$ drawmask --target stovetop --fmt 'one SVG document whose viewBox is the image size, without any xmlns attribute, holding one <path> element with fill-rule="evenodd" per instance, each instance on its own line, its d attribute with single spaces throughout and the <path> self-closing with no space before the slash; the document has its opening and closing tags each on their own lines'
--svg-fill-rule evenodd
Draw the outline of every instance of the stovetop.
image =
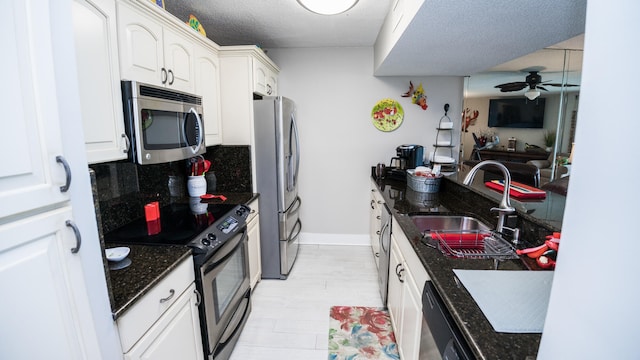
<svg viewBox="0 0 640 360">
<path fill-rule="evenodd" d="M 161 229 L 160 233 L 153 235 L 148 235 L 147 224 L 144 217 L 139 218 L 128 224 L 105 235 L 105 242 L 112 243 L 150 245 L 186 245 L 198 235 L 204 231 L 216 221 L 224 217 L 238 205 L 230 204 L 209 204 L 199 203 L 197 204 L 173 204 L 162 207 L 160 216 L 161 222 Z"/>
</svg>

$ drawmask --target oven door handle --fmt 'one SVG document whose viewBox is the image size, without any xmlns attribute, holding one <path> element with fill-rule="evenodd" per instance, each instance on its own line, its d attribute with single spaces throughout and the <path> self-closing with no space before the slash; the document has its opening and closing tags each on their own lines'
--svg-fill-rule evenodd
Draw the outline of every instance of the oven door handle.
<svg viewBox="0 0 640 360">
<path fill-rule="evenodd" d="M 242 236 L 235 236 L 232 241 L 231 249 L 225 254 L 217 261 L 214 261 L 206 265 L 202 273 L 207 274 L 208 273 L 219 265 L 223 263 L 232 256 L 233 256 L 235 251 L 238 247 L 242 246 L 247 236 L 246 225 L 242 232 Z"/>
</svg>

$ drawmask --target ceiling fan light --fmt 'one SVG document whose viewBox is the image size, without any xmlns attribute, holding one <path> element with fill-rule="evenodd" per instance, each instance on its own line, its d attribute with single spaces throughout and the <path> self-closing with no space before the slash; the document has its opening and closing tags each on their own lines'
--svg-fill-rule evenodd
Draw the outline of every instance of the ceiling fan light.
<svg viewBox="0 0 640 360">
<path fill-rule="evenodd" d="M 533 89 L 529 89 L 524 94 L 526 98 L 530 100 L 534 100 L 541 95 L 540 91 Z"/>
<path fill-rule="evenodd" d="M 319 14 L 324 15 L 334 15 L 342 13 L 352 8 L 360 0 L 297 0 L 299 4 L 309 11 Z"/>
</svg>

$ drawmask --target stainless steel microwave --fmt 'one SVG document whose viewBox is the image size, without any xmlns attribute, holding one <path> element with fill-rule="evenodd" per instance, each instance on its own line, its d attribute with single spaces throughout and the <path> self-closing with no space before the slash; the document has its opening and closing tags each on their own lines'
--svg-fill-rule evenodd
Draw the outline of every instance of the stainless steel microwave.
<svg viewBox="0 0 640 360">
<path fill-rule="evenodd" d="M 133 81 L 122 81 L 122 91 L 126 132 L 132 142 L 129 157 L 133 161 L 143 165 L 171 162 L 189 158 L 205 152 L 202 98 L 199 96 L 169 89 Z"/>
</svg>

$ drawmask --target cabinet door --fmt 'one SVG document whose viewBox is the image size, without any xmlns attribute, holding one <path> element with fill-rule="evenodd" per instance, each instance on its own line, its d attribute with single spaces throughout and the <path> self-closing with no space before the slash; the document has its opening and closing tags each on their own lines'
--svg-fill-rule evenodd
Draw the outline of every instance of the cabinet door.
<svg viewBox="0 0 640 360">
<path fill-rule="evenodd" d="M 381 226 L 380 207 L 375 192 L 378 190 L 372 189 L 370 199 L 370 238 L 372 250 L 377 267 L 379 264 L 380 248 L 379 237 Z"/>
<path fill-rule="evenodd" d="M 191 284 L 188 288 L 123 358 L 128 359 L 171 360 L 180 359 L 204 359 L 198 311 L 199 296 L 195 291 L 195 285 Z"/>
<path fill-rule="evenodd" d="M 167 79 L 168 75 L 164 66 L 163 32 L 160 24 L 122 2 L 117 2 L 118 15 L 118 37 L 120 61 L 120 70 L 122 78 L 128 80 L 135 80 L 154 85 L 163 86 Z"/>
<path fill-rule="evenodd" d="M 65 221 L 71 219 L 71 207 L 65 207 L 56 210 L 0 225 L 0 280 L 2 286 L 2 306 L 0 306 L 0 318 L 2 322 L 0 329 L 0 357 L 4 359 L 40 359 L 47 353 L 57 359 L 85 359 L 90 358 L 84 347 L 83 332 L 80 324 L 89 320 L 79 314 L 79 309 L 88 303 L 79 254 L 72 254 L 70 249 L 76 246 L 76 240 L 72 230 L 65 225 Z"/>
<path fill-rule="evenodd" d="M 49 33 L 49 4 L 31 4 L 35 1 L 15 0 L 5 4 L 0 15 L 0 46 L 3 50 L 3 54 L 0 58 L 0 68 L 5 69 L 0 87 L 0 105 L 2 109 L 2 131 L 0 131 L 0 152 L 2 156 L 2 165 L 0 171 L 0 219 L 10 215 L 28 211 L 69 200 L 68 192 L 60 192 L 60 187 L 66 183 L 64 167 L 57 160 L 57 156 L 62 154 L 59 112 L 56 94 L 56 80 L 54 76 L 52 39 Z"/>
<path fill-rule="evenodd" d="M 175 32 L 171 29 L 165 27 L 163 31 L 164 45 L 164 66 L 167 72 L 167 79 L 165 85 L 174 89 L 190 93 L 194 93 L 195 89 L 194 74 L 195 59 L 194 58 L 194 42 L 187 37 Z"/>
<path fill-rule="evenodd" d="M 419 355 L 422 320 L 422 310 L 421 295 L 411 273 L 408 268 L 405 268 L 402 301 L 402 322 L 400 331 L 401 335 L 401 339 L 399 343 L 402 359 L 411 360 L 419 360 Z"/>
<path fill-rule="evenodd" d="M 79 87 L 85 144 L 89 164 L 126 159 L 129 143 L 125 134 L 118 62 L 117 35 L 115 2 L 111 0 L 73 0 L 73 19 Z"/>
<path fill-rule="evenodd" d="M 278 75 L 273 72 L 269 72 L 267 79 L 267 93 L 271 96 L 277 96 L 278 94 Z"/>
<path fill-rule="evenodd" d="M 268 70 L 264 64 L 257 59 L 255 57 L 253 60 L 253 79 L 254 87 L 253 92 L 262 95 L 266 96 L 270 94 L 268 94 L 267 84 Z"/>
<path fill-rule="evenodd" d="M 204 120 L 205 140 L 206 146 L 218 145 L 222 143 L 221 126 L 220 87 L 220 71 L 218 55 L 205 47 L 196 45 L 195 50 L 196 58 L 195 73 L 195 92 L 202 97 L 204 113 Z"/>
<path fill-rule="evenodd" d="M 257 216 L 248 224 L 249 260 L 250 283 L 252 290 L 261 279 L 261 258 L 260 227 L 259 216 Z"/>
<path fill-rule="evenodd" d="M 400 343 L 401 337 L 402 305 L 403 285 L 401 281 L 401 277 L 397 276 L 396 270 L 399 271 L 402 277 L 403 261 L 400 251 L 394 241 L 392 239 L 391 246 L 389 269 L 388 294 L 387 305 L 391 318 L 397 341 Z"/>
</svg>

